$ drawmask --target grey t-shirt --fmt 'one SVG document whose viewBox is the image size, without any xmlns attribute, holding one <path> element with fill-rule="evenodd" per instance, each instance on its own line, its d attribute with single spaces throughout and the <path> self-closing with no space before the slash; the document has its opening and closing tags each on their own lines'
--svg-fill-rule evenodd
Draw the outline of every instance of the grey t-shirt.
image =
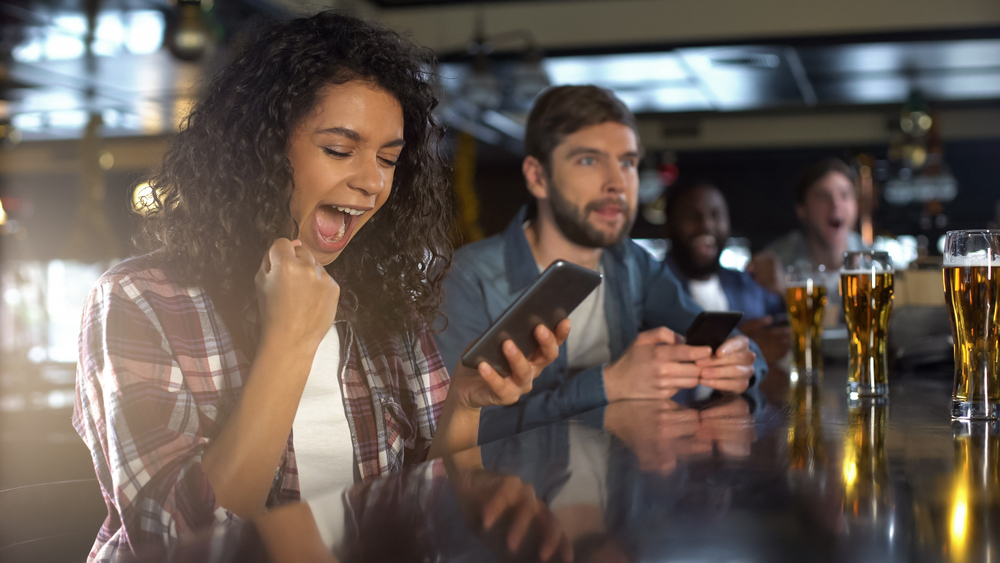
<svg viewBox="0 0 1000 563">
<path fill-rule="evenodd" d="M 609 330 L 605 313 L 605 284 L 603 280 L 601 284 L 587 296 L 584 300 L 569 316 L 572 328 L 567 340 L 567 366 L 570 374 L 589 368 L 602 365 L 610 361 L 611 357 Z M 597 272 L 603 275 L 603 267 L 598 265 Z M 544 270 L 539 264 L 539 272 Z"/>
<path fill-rule="evenodd" d="M 804 235 L 801 230 L 795 230 L 778 239 L 767 246 L 764 250 L 773 252 L 780 258 L 783 268 L 787 268 L 799 262 L 807 262 L 815 265 Z M 824 324 L 828 326 L 843 324 L 842 300 L 839 291 L 839 268 L 827 272 L 826 282 L 828 303 L 825 314 Z M 851 231 L 847 237 L 847 251 L 858 251 L 867 249 L 858 233 Z"/>
</svg>

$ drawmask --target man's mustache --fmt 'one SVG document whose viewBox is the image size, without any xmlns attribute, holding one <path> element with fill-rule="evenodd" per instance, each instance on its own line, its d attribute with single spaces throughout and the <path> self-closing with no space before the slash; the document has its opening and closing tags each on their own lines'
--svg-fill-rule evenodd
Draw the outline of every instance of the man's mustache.
<svg viewBox="0 0 1000 563">
<path fill-rule="evenodd" d="M 615 208 L 627 215 L 630 215 L 630 207 L 627 202 L 617 198 L 603 198 L 603 199 L 592 201 L 587 204 L 584 209 L 587 213 L 594 211 L 596 211 L 610 207 Z"/>
</svg>

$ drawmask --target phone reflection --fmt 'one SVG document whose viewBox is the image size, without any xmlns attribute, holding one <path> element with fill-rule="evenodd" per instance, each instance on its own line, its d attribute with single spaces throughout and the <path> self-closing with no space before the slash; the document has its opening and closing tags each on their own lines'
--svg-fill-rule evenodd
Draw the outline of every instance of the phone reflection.
<svg viewBox="0 0 1000 563">
<path fill-rule="evenodd" d="M 943 540 L 946 560 L 957 563 L 1000 560 L 1000 424 L 995 421 L 956 421 L 953 425 L 954 452 L 955 457 L 954 472 L 948 495 L 947 509 L 938 522 L 939 532 Z"/>
</svg>

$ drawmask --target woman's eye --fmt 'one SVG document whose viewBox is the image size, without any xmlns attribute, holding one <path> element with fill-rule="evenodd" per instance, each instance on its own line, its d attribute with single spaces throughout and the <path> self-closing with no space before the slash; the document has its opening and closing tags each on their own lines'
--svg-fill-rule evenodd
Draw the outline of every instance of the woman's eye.
<svg viewBox="0 0 1000 563">
<path fill-rule="evenodd" d="M 350 156 L 350 153 L 341 152 L 328 148 L 322 148 L 327 155 L 338 158 L 345 158 Z"/>
<path fill-rule="evenodd" d="M 380 157 L 380 158 L 385 165 L 392 167 L 398 166 L 400 162 L 398 158 L 394 159 L 385 157 Z"/>
</svg>

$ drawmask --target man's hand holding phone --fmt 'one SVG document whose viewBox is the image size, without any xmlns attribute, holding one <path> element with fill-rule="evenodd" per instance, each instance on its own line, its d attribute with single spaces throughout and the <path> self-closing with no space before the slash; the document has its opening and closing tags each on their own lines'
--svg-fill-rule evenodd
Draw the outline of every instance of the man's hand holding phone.
<svg viewBox="0 0 1000 563">
<path fill-rule="evenodd" d="M 699 359 L 694 363 L 699 370 L 699 383 L 706 386 L 723 392 L 742 393 L 748 389 L 750 381 L 754 374 L 754 362 L 757 355 L 749 348 L 749 339 L 745 336 L 740 335 L 729 338 L 709 357 Z"/>
<path fill-rule="evenodd" d="M 669 399 L 681 389 L 696 387 L 702 370 L 696 362 L 711 358 L 713 352 L 709 346 L 690 346 L 683 343 L 683 338 L 664 327 L 641 332 L 621 358 L 604 368 L 605 390 L 609 401 L 628 399 Z"/>
</svg>

